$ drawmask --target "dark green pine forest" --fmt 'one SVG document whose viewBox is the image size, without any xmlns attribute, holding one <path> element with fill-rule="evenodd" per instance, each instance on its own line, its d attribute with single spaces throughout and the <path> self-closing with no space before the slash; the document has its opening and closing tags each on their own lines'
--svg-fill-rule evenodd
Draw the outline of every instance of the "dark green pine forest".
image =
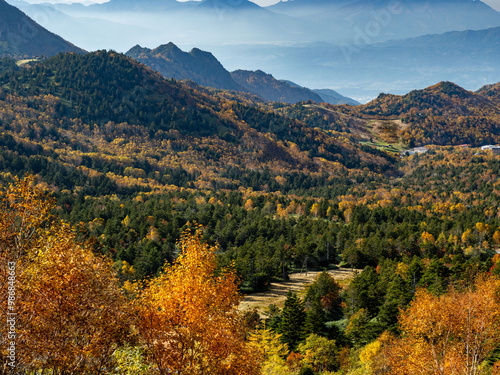
<svg viewBox="0 0 500 375">
<path fill-rule="evenodd" d="M 353 372 L 356 366 L 365 366 L 360 351 L 386 334 L 399 335 L 402 331 L 401 314 L 423 287 L 435 296 L 445 295 L 452 287 L 461 288 L 479 274 L 499 276 L 500 216 L 499 206 L 500 156 L 477 147 L 500 142 L 500 104 L 497 85 L 472 93 L 446 81 L 404 96 L 384 95 L 365 105 L 353 107 L 305 102 L 292 105 L 257 101 L 247 95 L 201 87 L 192 83 L 169 79 L 117 52 L 100 51 L 87 54 L 62 54 L 20 67 L 7 58 L 0 60 L 0 180 L 5 186 L 19 177 L 33 174 L 36 187 L 50 193 L 56 202 L 53 215 L 74 225 L 78 237 L 91 242 L 93 252 L 111 258 L 121 283 L 136 283 L 156 277 L 166 262 L 171 264 L 179 255 L 179 241 L 184 230 L 202 227 L 203 241 L 218 246 L 218 266 L 234 266 L 244 293 L 264 292 L 272 281 L 286 281 L 292 272 L 323 271 L 339 268 L 358 270 L 351 282 L 345 285 L 322 273 L 303 295 L 289 294 L 283 307 L 271 306 L 264 317 L 247 314 L 248 321 L 264 319 L 267 327 L 281 334 L 290 351 L 304 354 L 309 347 L 334 341 L 329 358 L 335 359 L 322 367 L 312 360 L 297 373 Z M 483 365 L 491 369 L 498 358 L 499 349 L 491 350 Z M 427 153 L 408 155 L 401 152 L 416 146 L 427 146 Z"/>
</svg>

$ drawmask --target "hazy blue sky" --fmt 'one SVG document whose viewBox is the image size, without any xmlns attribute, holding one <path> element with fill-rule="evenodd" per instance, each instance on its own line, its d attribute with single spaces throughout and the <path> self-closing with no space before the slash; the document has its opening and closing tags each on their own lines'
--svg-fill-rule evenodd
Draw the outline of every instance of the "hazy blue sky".
<svg viewBox="0 0 500 375">
<path fill-rule="evenodd" d="M 101 3 L 106 1 L 104 0 L 86 0 L 88 1 L 82 0 L 25 0 L 31 3 L 36 3 L 51 2 L 55 3 L 62 2 L 60 3 L 75 2 L 80 2 L 84 3 L 93 2 L 97 2 Z M 500 11 L 500 0 L 483 0 L 483 2 L 489 5 L 495 9 L 499 11 Z M 252 1 L 262 6 L 265 6 L 273 4 L 279 1 L 280 0 L 254 0 Z"/>
<path fill-rule="evenodd" d="M 102 3 L 108 1 L 106 0 L 24 0 L 26 1 L 33 4 L 38 3 L 72 3 L 76 2 L 85 3 Z M 278 2 L 280 0 L 250 0 L 262 6 L 272 5 L 273 4 Z M 186 0 L 177 0 L 180 1 L 188 1 Z M 142 0 L 137 0 L 140 1 Z"/>
</svg>

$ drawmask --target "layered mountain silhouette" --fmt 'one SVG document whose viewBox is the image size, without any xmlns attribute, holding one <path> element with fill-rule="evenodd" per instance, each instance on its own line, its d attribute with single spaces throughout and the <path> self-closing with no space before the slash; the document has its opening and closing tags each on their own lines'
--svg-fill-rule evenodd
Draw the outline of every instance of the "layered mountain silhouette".
<svg viewBox="0 0 500 375">
<path fill-rule="evenodd" d="M 152 143 L 169 149 L 168 153 L 179 160 L 189 154 L 189 159 L 210 172 L 215 166 L 233 168 L 232 171 L 259 168 L 267 165 L 290 171 L 326 171 L 332 163 L 336 163 L 382 171 L 390 167 L 388 157 L 373 150 L 362 150 L 353 142 L 346 139 L 339 139 L 293 118 L 288 118 L 267 108 L 231 100 L 189 87 L 178 81 L 167 80 L 157 73 L 134 60 L 116 52 L 99 51 L 86 54 L 60 54 L 19 72 L 0 76 L 0 86 L 19 103 L 29 103 L 35 90 L 40 96 L 40 104 L 27 115 L 34 119 L 43 115 L 46 126 L 50 126 L 51 131 L 32 135 L 41 143 L 50 138 L 68 142 L 67 132 L 71 132 L 72 142 L 79 142 L 78 149 L 92 151 L 93 134 L 106 141 L 98 144 L 112 145 L 120 138 L 132 139 L 145 146 L 149 155 L 161 155 L 157 150 L 151 150 Z M 166 166 L 170 166 L 173 160 L 165 159 Z M 31 68 L 37 74 L 25 74 Z M 29 125 L 28 121 L 19 126 Z M 115 166 L 123 171 L 123 166 Z"/>
<path fill-rule="evenodd" d="M 188 52 L 184 52 L 171 42 L 153 49 L 145 48 L 138 45 L 129 50 L 126 55 L 157 71 L 167 78 L 191 80 L 202 86 L 206 86 L 219 89 L 246 92 L 254 94 L 267 101 L 276 101 L 286 103 L 294 103 L 311 100 L 317 102 L 326 102 L 332 104 L 360 104 L 351 99 L 346 98 L 332 90 L 324 91 L 318 93 L 288 81 L 277 80 L 271 75 L 259 70 L 255 71 L 239 70 L 229 73 L 211 53 L 195 48 Z"/>
<path fill-rule="evenodd" d="M 296 46 L 257 46 L 233 47 L 234 55 L 225 55 L 222 48 L 214 48 L 213 52 L 220 56 L 228 65 L 237 66 L 249 60 L 260 53 L 269 57 L 260 61 L 259 69 L 275 74 L 276 72 L 306 87 L 332 87 L 340 90 L 343 94 L 365 102 L 374 98 L 381 92 L 389 92 L 395 94 L 404 94 L 414 89 L 429 86 L 443 80 L 451 81 L 472 90 L 476 90 L 486 84 L 500 81 L 500 27 L 487 29 L 459 31 L 436 34 L 401 40 L 395 40 L 369 45 L 337 45 L 326 43 L 314 43 Z"/>
<path fill-rule="evenodd" d="M 323 102 L 322 98 L 317 94 L 306 88 L 299 87 L 299 86 L 282 81 L 276 79 L 271 75 L 259 70 L 255 71 L 237 70 L 231 73 L 232 77 L 241 85 L 251 92 L 255 93 L 259 96 L 267 101 L 275 102 L 293 103 L 310 100 L 317 102 Z"/>
<path fill-rule="evenodd" d="M 327 103 L 334 104 L 343 104 L 357 105 L 361 104 L 357 101 L 351 98 L 344 96 L 333 90 L 329 89 L 314 89 L 313 92 L 319 95 L 322 99 L 322 101 Z"/>
<path fill-rule="evenodd" d="M 159 46 L 153 50 L 136 46 L 129 50 L 126 55 L 148 66 L 162 74 L 164 77 L 178 79 L 188 79 L 194 81 L 200 85 L 205 86 L 228 90 L 245 91 L 243 87 L 234 81 L 230 74 L 211 53 L 202 51 L 196 48 L 188 52 L 181 51 L 173 42 L 168 44 Z"/>
<path fill-rule="evenodd" d="M 500 14 L 482 2 L 473 0 L 409 0 L 392 2 L 383 0 L 295 0 L 283 1 L 271 7 L 263 8 L 248 0 L 209 0 L 181 2 L 174 0 L 111 0 L 107 3 L 84 6 L 80 4 L 30 5 L 20 0 L 8 0 L 19 5 L 23 11 L 52 31 L 88 50 L 105 49 L 125 51 L 135 44 L 152 48 L 171 40 L 180 46 L 194 47 L 211 51 L 227 66 L 253 71 L 261 70 L 276 77 L 285 77 L 305 87 L 330 87 L 341 90 L 344 94 L 364 102 L 374 98 L 381 91 L 401 94 L 415 88 L 425 87 L 442 80 L 449 80 L 471 89 L 477 89 L 485 84 L 500 81 L 500 63 L 498 43 Z M 235 88 L 225 72 L 226 82 L 222 84 L 216 76 L 209 85 L 213 87 Z M 210 82 L 199 82 L 206 86 Z"/>
<path fill-rule="evenodd" d="M 500 14 L 483 2 L 474 0 L 413 0 L 392 2 L 384 0 L 343 0 L 333 1 L 315 0 L 311 1 L 299 0 L 293 0 L 279 3 L 268 8 L 273 11 L 304 18 L 321 24 L 328 25 L 338 33 L 342 33 L 348 38 L 347 42 L 355 42 L 370 43 L 395 38 L 399 39 L 423 35 L 472 29 L 476 30 L 500 26 Z"/>
<path fill-rule="evenodd" d="M 246 9 L 256 10 L 260 9 L 263 11 L 261 7 L 254 3 L 250 1 L 246 0 L 202 0 L 199 6 L 202 8 L 214 9 L 237 10 L 248 10 Z"/>
<path fill-rule="evenodd" d="M 172 0 L 143 0 L 139 1 L 133 0 L 110 0 L 110 1 L 100 4 L 91 5 L 89 8 L 94 10 L 117 11 L 136 11 L 140 12 L 145 11 L 162 11 L 170 9 L 179 5 L 178 1 Z"/>
<path fill-rule="evenodd" d="M 50 32 L 38 24 L 18 9 L 2 0 L 0 0 L 0 56 L 25 57 L 50 56 L 55 55 L 61 52 L 84 52 L 84 51 L 60 37 Z"/>
</svg>

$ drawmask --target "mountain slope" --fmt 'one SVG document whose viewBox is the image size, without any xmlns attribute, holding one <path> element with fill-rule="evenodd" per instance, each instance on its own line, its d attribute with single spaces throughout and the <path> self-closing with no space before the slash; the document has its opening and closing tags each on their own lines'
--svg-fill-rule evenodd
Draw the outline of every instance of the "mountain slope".
<svg viewBox="0 0 500 375">
<path fill-rule="evenodd" d="M 382 94 L 375 100 L 363 106 L 345 108 L 350 112 L 360 117 L 377 120 L 382 119 L 399 119 L 409 126 L 401 130 L 401 135 L 407 144 L 411 146 L 428 144 L 449 145 L 470 144 L 474 146 L 478 146 L 500 142 L 500 107 L 482 93 L 472 93 L 451 82 L 441 82 L 435 85 L 422 90 L 415 90 L 403 96 Z"/>
<path fill-rule="evenodd" d="M 129 50 L 126 55 L 161 73 L 164 77 L 185 80 L 191 80 L 202 86 L 210 87 L 225 90 L 231 90 L 255 94 L 267 101 L 277 101 L 285 103 L 293 103 L 311 100 L 318 102 L 324 101 L 333 104 L 342 104 L 346 103 L 355 104 L 351 99 L 343 97 L 334 91 L 322 91 L 325 98 L 309 89 L 301 87 L 290 81 L 278 81 L 271 76 L 260 71 L 255 72 L 239 70 L 230 74 L 211 53 L 195 48 L 188 52 L 184 52 L 171 42 L 165 45 L 161 45 L 153 50 L 136 46 Z"/>
<path fill-rule="evenodd" d="M 74 54 L 59 55 L 33 67 L 31 77 L 19 74 L 0 76 L 0 84 L 6 90 L 25 97 L 33 95 L 52 95 L 59 98 L 63 101 L 55 115 L 60 118 L 69 116 L 98 126 L 109 122 L 139 124 L 151 128 L 155 131 L 162 131 L 176 130 L 182 133 L 213 134 L 224 127 L 224 121 L 220 119 L 212 112 L 201 111 L 200 107 L 212 105 L 210 98 L 192 94 L 187 88 L 174 82 L 169 82 L 152 70 L 135 61 L 115 52 L 98 51 L 81 56 Z"/>
<path fill-rule="evenodd" d="M 10 5 L 3 0 L 0 0 L 0 56 L 30 57 L 43 56 L 52 56 L 58 53 L 65 52 L 77 52 L 82 53 L 84 51 L 45 29 L 28 17 L 18 9 Z"/>
<path fill-rule="evenodd" d="M 200 188 L 266 186 L 276 191 L 281 189 L 278 177 L 283 174 L 327 175 L 350 168 L 367 168 L 374 171 L 387 171 L 393 168 L 393 160 L 387 155 L 373 149 L 361 150 L 354 141 L 332 135 L 293 119 L 284 117 L 270 110 L 212 96 L 174 81 L 165 80 L 157 73 L 128 57 L 112 52 L 101 51 L 84 55 L 69 54 L 60 55 L 16 73 L 0 76 L 0 109 L 4 115 L 0 124 L 0 133 L 4 133 L 8 147 L 0 150 L 6 170 L 16 173 L 27 168 L 31 155 L 38 155 L 33 169 L 35 173 L 76 174 L 75 180 L 81 181 L 90 176 L 100 176 L 102 183 L 124 186 L 152 186 L 159 189 L 171 180 L 172 175 L 181 176 Z"/>
<path fill-rule="evenodd" d="M 336 105 L 345 104 L 356 105 L 360 105 L 360 103 L 348 97 L 344 96 L 333 90 L 329 89 L 316 89 L 312 91 L 317 94 L 321 97 L 322 101 L 327 103 Z"/>
<path fill-rule="evenodd" d="M 296 86 L 293 86 L 286 82 L 277 80 L 271 75 L 263 72 L 259 70 L 255 71 L 238 70 L 231 73 L 231 75 L 235 81 L 249 91 L 255 93 L 267 101 L 274 101 L 288 103 L 296 103 L 296 102 L 312 100 L 316 102 L 321 102 L 322 98 L 317 94 L 308 89 Z"/>
<path fill-rule="evenodd" d="M 89 6 L 85 6 L 80 3 L 66 4 L 61 3 L 57 4 L 51 4 L 47 3 L 39 4 L 30 4 L 23 1 L 9 0 L 9 1 L 27 15 L 38 22 L 48 30 L 88 50 L 110 49 L 119 50 L 130 47 L 130 40 L 134 40 L 139 35 L 153 33 L 147 26 L 139 26 L 132 24 L 124 24 L 119 16 L 115 21 L 111 15 L 113 11 L 108 12 L 102 9 L 99 13 L 92 11 L 96 5 Z"/>
<path fill-rule="evenodd" d="M 500 83 L 496 83 L 496 84 L 487 85 L 483 87 L 476 91 L 476 93 L 488 98 L 489 99 L 496 104 L 500 106 Z"/>
<path fill-rule="evenodd" d="M 200 50 L 195 48 L 189 52 L 184 52 L 172 43 L 159 46 L 153 50 L 136 46 L 124 54 L 146 65 L 157 71 L 165 77 L 179 79 L 187 79 L 192 80 L 203 86 L 207 86 L 222 89 L 229 90 L 244 91 L 244 88 L 235 82 L 229 73 L 212 54 Z"/>
</svg>

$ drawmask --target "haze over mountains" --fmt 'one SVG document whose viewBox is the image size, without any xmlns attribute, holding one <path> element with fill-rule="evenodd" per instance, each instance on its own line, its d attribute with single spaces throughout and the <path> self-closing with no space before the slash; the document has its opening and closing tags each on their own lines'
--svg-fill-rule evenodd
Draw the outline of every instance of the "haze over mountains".
<svg viewBox="0 0 500 375">
<path fill-rule="evenodd" d="M 45 29 L 32 20 L 16 8 L 10 5 L 3 0 L 0 0 L 0 56 L 16 56 L 20 58 L 27 56 L 42 56 L 40 55 L 51 56 L 61 52 L 83 52 L 82 50 Z"/>
<path fill-rule="evenodd" d="M 500 81 L 497 43 L 499 39 L 500 13 L 480 1 L 470 0 L 415 0 L 401 1 L 337 0 L 290 0 L 263 8 L 247 0 L 210 0 L 181 2 L 173 0 L 111 0 L 106 3 L 87 6 L 80 4 L 33 5 L 21 0 L 9 0 L 45 27 L 87 50 L 112 49 L 123 52 L 128 51 L 134 44 L 153 49 L 170 41 L 184 50 L 195 48 L 213 53 L 228 71 L 238 70 L 263 71 L 280 80 L 291 80 L 301 86 L 337 89 L 343 94 L 366 102 L 383 91 L 402 94 L 416 88 L 421 88 L 442 80 L 449 80 L 474 90 L 485 84 Z"/>
<path fill-rule="evenodd" d="M 297 102 L 311 100 L 318 103 L 325 102 L 332 104 L 350 104 L 355 105 L 359 103 L 332 90 L 321 90 L 317 92 L 297 85 L 292 82 L 281 81 L 259 70 L 255 71 L 237 70 L 231 73 L 225 69 L 217 59 L 211 53 L 195 48 L 188 52 L 183 51 L 171 42 L 151 50 L 137 45 L 125 53 L 127 55 L 161 73 L 164 77 L 185 80 L 192 80 L 200 85 L 218 89 L 245 92 L 257 95 L 265 101 L 275 101 L 293 104 Z"/>
</svg>

